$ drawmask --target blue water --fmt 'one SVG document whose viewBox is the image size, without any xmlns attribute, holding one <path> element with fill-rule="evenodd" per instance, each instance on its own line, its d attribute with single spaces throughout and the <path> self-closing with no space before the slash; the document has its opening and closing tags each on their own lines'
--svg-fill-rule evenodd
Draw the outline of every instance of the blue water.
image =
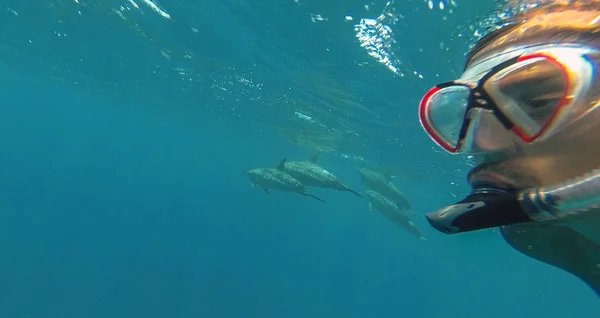
<svg viewBox="0 0 600 318">
<path fill-rule="evenodd" d="M 384 11 L 385 2 L 374 1 L 367 12 L 364 2 L 286 1 L 163 1 L 158 5 L 170 14 L 170 20 L 160 16 L 141 0 L 137 9 L 128 1 L 45 1 L 37 3 L 4 0 L 1 19 L 4 32 L 0 36 L 0 148 L 0 317 L 448 317 L 597 317 L 598 298 L 588 287 L 571 275 L 516 253 L 492 230 L 453 236 L 440 235 L 418 217 L 415 222 L 431 242 L 420 242 L 369 209 L 366 202 L 348 193 L 313 188 L 327 203 L 287 193 L 267 193 L 252 189 L 243 171 L 260 166 L 273 166 L 283 157 L 302 159 L 313 154 L 309 146 L 289 136 L 302 133 L 330 148 L 320 156 L 320 164 L 341 177 L 350 186 L 358 189 L 357 167 L 377 164 L 396 173 L 395 181 L 419 213 L 434 210 L 465 194 L 466 165 L 459 159 L 438 153 L 418 125 L 415 106 L 426 88 L 459 73 L 467 40 L 454 37 L 473 17 L 470 13 L 487 14 L 494 5 L 462 0 L 452 14 L 429 9 L 426 1 L 392 2 L 393 15 L 403 17 L 393 27 L 395 60 L 405 76 L 396 74 L 367 54 L 357 41 L 354 26 L 361 17 L 376 17 Z M 322 126 L 296 116 L 295 111 L 309 116 Z M 328 19 L 311 21 L 311 13 Z"/>
</svg>

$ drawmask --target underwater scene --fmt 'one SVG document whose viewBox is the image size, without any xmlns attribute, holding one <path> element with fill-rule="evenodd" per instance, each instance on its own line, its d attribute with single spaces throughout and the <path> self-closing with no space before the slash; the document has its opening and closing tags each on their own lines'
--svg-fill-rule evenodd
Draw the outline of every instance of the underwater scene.
<svg viewBox="0 0 600 318">
<path fill-rule="evenodd" d="M 484 317 L 600 317 L 598 292 L 572 273 L 527 256 L 509 245 L 498 227 L 449 235 L 435 229 L 424 215 L 460 201 L 471 191 L 467 176 L 476 163 L 471 157 L 449 154 L 433 142 L 421 125 L 418 114 L 421 99 L 432 86 L 461 77 L 468 51 L 496 24 L 514 11 L 502 9 L 513 1 L 447 0 L 201 0 L 1 0 L 0 21 L 0 110 L 0 318 L 190 317 L 215 318 L 430 317 L 451 318 Z M 588 251 L 597 261 L 596 275 L 600 274 L 600 249 Z"/>
</svg>

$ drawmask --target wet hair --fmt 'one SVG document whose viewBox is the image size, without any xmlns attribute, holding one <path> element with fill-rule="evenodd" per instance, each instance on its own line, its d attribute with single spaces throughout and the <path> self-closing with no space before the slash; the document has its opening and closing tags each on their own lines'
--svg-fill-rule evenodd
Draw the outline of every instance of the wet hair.
<svg viewBox="0 0 600 318">
<path fill-rule="evenodd" d="M 514 4 L 509 1 L 502 10 L 496 10 L 495 12 L 501 11 L 506 12 L 510 11 L 514 13 L 506 18 L 495 22 L 494 25 L 488 25 L 487 29 L 492 31 L 482 37 L 470 50 L 467 54 L 465 64 L 465 70 L 475 55 L 480 52 L 488 45 L 502 36 L 512 31 L 533 16 L 562 8 L 578 8 L 583 11 L 588 10 L 600 10 L 600 0 L 571 0 L 567 3 L 560 0 L 523 0 L 520 7 L 514 7 Z M 577 33 L 577 39 L 588 42 L 598 42 L 600 34 L 596 31 L 584 32 L 574 32 L 571 30 L 564 30 L 564 32 L 558 32 L 554 37 L 558 42 L 562 36 L 564 38 L 573 36 Z"/>
<path fill-rule="evenodd" d="M 485 47 L 490 43 L 501 36 L 509 32 L 519 25 L 517 24 L 511 24 L 499 29 L 493 31 L 489 33 L 480 39 L 471 49 L 466 56 L 465 69 L 472 59 L 474 55 L 478 53 Z"/>
</svg>

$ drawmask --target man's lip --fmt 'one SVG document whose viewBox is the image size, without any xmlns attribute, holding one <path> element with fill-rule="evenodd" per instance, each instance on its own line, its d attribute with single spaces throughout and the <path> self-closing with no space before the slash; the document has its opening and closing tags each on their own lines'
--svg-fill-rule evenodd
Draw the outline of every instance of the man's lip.
<svg viewBox="0 0 600 318">
<path fill-rule="evenodd" d="M 509 189 L 515 189 L 516 187 L 515 182 L 502 173 L 501 163 L 486 163 L 475 167 L 468 173 L 467 178 L 468 182 L 474 187 L 485 184 L 486 185 L 493 185 L 500 188 Z"/>
</svg>

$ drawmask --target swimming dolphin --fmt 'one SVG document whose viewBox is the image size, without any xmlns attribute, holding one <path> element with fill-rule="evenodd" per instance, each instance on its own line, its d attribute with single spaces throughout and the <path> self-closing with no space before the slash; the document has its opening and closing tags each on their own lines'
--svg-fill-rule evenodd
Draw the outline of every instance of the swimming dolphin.
<svg viewBox="0 0 600 318">
<path fill-rule="evenodd" d="M 416 226 L 408 217 L 404 212 L 394 201 L 375 191 L 370 189 L 365 191 L 367 197 L 370 201 L 369 205 L 369 209 L 371 212 L 374 206 L 381 214 L 385 217 L 397 225 L 406 230 L 417 237 L 422 240 L 426 240 L 422 235 Z"/>
<path fill-rule="evenodd" d="M 259 187 L 263 189 L 266 193 L 270 194 L 269 189 L 296 193 L 314 198 L 320 201 L 325 202 L 325 201 L 307 191 L 306 187 L 299 181 L 284 171 L 283 170 L 283 165 L 285 161 L 284 159 L 276 168 L 260 168 L 252 169 L 246 172 L 252 183 L 253 188 Z"/>
<path fill-rule="evenodd" d="M 397 204 L 399 208 L 404 208 L 408 210 L 413 210 L 408 200 L 404 196 L 398 188 L 391 182 L 389 174 L 385 175 L 379 173 L 362 167 L 359 171 L 361 178 L 361 183 L 365 186 L 389 198 Z"/>
<path fill-rule="evenodd" d="M 346 191 L 362 197 L 362 195 L 349 188 L 340 181 L 338 177 L 316 164 L 318 153 L 317 153 L 308 160 L 300 161 L 287 161 L 285 157 L 282 161 L 283 163 L 284 161 L 283 170 L 292 176 L 306 186 L 312 187 L 329 188 L 342 191 Z"/>
</svg>

